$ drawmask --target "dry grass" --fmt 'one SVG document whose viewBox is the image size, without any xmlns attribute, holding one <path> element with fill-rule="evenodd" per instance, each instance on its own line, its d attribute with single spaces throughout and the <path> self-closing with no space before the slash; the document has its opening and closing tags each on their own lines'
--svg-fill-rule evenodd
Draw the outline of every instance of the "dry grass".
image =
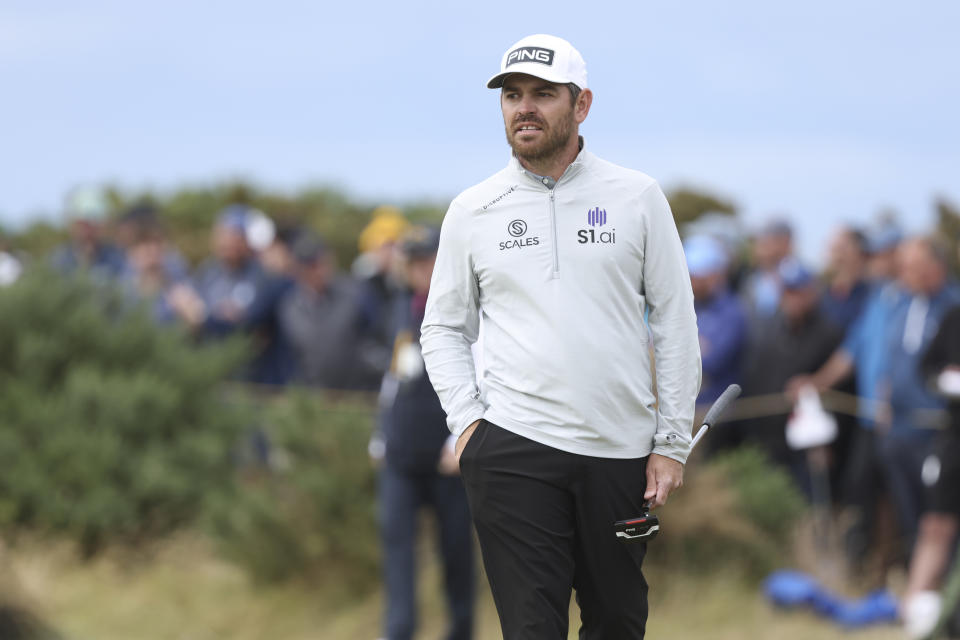
<svg viewBox="0 0 960 640">
<path fill-rule="evenodd" d="M 169 543 L 149 557 L 114 554 L 85 564 L 78 561 L 67 547 L 52 545 L 21 546 L 14 552 L 6 551 L 0 597 L 29 607 L 71 640 L 221 640 L 299 640 L 316 639 L 373 640 L 379 636 L 381 600 L 379 593 L 354 602 L 343 602 L 298 583 L 275 587 L 254 587 L 237 568 L 218 559 L 203 540 L 186 537 Z M 712 640 L 762 638 L 793 640 L 851 638 L 847 634 L 806 613 L 787 614 L 769 609 L 757 592 L 737 576 L 713 575 L 696 578 L 654 568 L 648 573 L 652 587 L 648 638 L 667 639 L 708 638 Z M 433 559 L 425 557 L 421 592 L 422 638 L 441 637 L 443 626 L 443 602 L 438 595 L 440 579 Z M 479 604 L 477 640 L 500 638 L 494 607 L 484 584 Z M 898 630 L 890 627 L 857 632 L 852 638 L 880 640 L 902 638 Z M 572 604 L 571 619 L 576 620 L 576 607 Z"/>
</svg>

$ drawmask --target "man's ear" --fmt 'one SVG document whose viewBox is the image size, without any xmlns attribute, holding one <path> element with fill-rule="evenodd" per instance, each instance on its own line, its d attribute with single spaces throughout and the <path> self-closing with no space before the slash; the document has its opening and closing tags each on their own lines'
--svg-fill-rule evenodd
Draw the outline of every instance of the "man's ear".
<svg viewBox="0 0 960 640">
<path fill-rule="evenodd" d="M 574 112 L 575 120 L 578 124 L 583 122 L 586 118 L 591 107 L 593 95 L 591 89 L 584 89 L 578 94 L 574 108 Z"/>
</svg>

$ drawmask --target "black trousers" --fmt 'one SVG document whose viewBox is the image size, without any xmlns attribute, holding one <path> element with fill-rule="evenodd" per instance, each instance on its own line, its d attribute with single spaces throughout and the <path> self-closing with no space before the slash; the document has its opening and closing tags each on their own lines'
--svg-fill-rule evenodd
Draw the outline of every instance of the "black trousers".
<svg viewBox="0 0 960 640">
<path fill-rule="evenodd" d="M 527 439 L 483 420 L 467 443 L 459 462 L 487 573 L 505 640 L 566 640 L 568 632 L 568 613 L 571 590 L 575 589 L 581 612 L 580 640 L 642 640 L 647 617 L 647 584 L 640 568 L 647 546 L 643 543 L 625 543 L 616 537 L 613 522 L 640 515 L 646 482 L 646 459 L 611 459 L 570 454 Z"/>
<path fill-rule="evenodd" d="M 847 558 L 853 567 L 862 567 L 874 542 L 874 536 L 877 529 L 877 508 L 879 499 L 887 494 L 882 463 L 875 429 L 859 426 L 857 430 L 847 463 L 842 494 L 843 501 L 851 507 L 853 512 L 853 519 L 845 540 Z"/>
</svg>

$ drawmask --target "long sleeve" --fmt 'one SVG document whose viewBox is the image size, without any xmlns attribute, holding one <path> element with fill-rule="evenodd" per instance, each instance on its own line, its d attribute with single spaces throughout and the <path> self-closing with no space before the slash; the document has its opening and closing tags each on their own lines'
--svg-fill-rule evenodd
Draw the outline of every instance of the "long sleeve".
<svg viewBox="0 0 960 640">
<path fill-rule="evenodd" d="M 681 242 L 667 200 L 657 185 L 653 183 L 641 196 L 641 206 L 648 212 L 644 254 L 643 285 L 649 311 L 649 324 L 654 343 L 655 363 L 658 397 L 658 421 L 653 452 L 685 463 L 689 453 L 695 404 L 701 381 L 701 362 L 692 290 Z"/>
<path fill-rule="evenodd" d="M 442 226 L 439 246 L 421 331 L 421 347 L 428 375 L 447 415 L 447 424 L 453 435 L 459 435 L 473 422 L 484 416 L 485 408 L 480 398 L 471 346 L 477 340 L 479 329 L 479 288 L 474 272 L 470 251 L 468 218 L 454 201 L 447 213 Z"/>
</svg>

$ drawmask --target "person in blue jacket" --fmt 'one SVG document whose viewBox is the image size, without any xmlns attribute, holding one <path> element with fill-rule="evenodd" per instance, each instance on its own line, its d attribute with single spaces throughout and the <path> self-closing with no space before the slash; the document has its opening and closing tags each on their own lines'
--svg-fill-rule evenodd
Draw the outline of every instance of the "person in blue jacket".
<svg viewBox="0 0 960 640">
<path fill-rule="evenodd" d="M 890 328 L 886 336 L 885 384 L 889 394 L 890 415 L 887 423 L 880 426 L 879 448 L 881 461 L 904 539 L 904 552 L 909 555 L 916 539 L 919 520 L 924 508 L 925 492 L 922 480 L 923 463 L 931 451 L 938 424 L 946 405 L 943 399 L 928 388 L 926 378 L 920 374 L 919 367 L 923 353 L 927 350 L 947 312 L 960 303 L 960 288 L 949 277 L 945 250 L 933 238 L 917 237 L 905 241 L 899 252 L 899 279 L 907 293 L 890 316 Z"/>
<path fill-rule="evenodd" d="M 729 385 L 740 382 L 743 353 L 746 345 L 747 329 L 746 313 L 741 302 L 728 288 L 728 257 L 724 248 L 716 238 L 704 235 L 696 235 L 684 240 L 684 248 L 694 296 L 702 364 L 703 378 L 697 401 L 698 406 L 711 405 Z"/>
</svg>

